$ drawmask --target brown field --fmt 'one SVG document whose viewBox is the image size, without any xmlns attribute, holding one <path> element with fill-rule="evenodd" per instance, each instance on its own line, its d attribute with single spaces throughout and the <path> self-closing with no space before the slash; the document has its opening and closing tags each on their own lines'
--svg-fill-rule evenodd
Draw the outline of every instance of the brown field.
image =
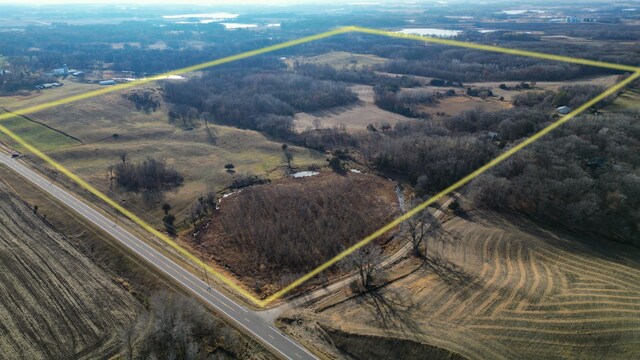
<svg viewBox="0 0 640 360">
<path fill-rule="evenodd" d="M 38 217 L 25 204 L 9 193 L 4 185 L 0 184 L 0 278 L 3 288 L 0 294 L 0 356 L 9 359 L 21 358 L 28 359 L 77 358 L 107 358 L 119 352 L 121 346 L 119 332 L 125 328 L 142 308 L 138 302 L 119 287 L 101 270 L 85 256 L 80 253 L 70 244 L 68 239 L 55 232 Z"/>
<path fill-rule="evenodd" d="M 465 95 L 460 95 L 458 96 L 441 98 L 437 103 L 432 105 L 419 107 L 421 110 L 432 115 L 442 114 L 443 113 L 447 115 L 456 115 L 466 111 L 468 111 L 480 109 L 489 112 L 494 112 L 510 108 L 511 104 L 506 101 L 501 101 L 494 97 L 488 98 L 484 100 L 478 97 L 473 97 Z"/>
<path fill-rule="evenodd" d="M 210 223 L 195 242 L 185 237 L 184 241 L 198 252 L 202 251 L 218 265 L 226 269 L 261 296 L 265 296 L 290 283 L 331 258 L 345 248 L 371 233 L 398 214 L 398 202 L 393 182 L 371 174 L 347 173 L 342 176 L 329 171 L 311 177 L 282 179 L 269 184 L 246 188 L 222 200 L 219 210 L 214 212 Z M 337 273 L 335 269 L 329 273 Z"/>
<path fill-rule="evenodd" d="M 299 132 L 315 128 L 314 123 L 315 118 L 320 120 L 321 128 L 331 128 L 344 126 L 348 131 L 364 131 L 369 124 L 373 124 L 378 129 L 382 123 L 388 123 L 392 126 L 399 122 L 407 120 L 407 117 L 381 109 L 373 103 L 373 91 L 371 86 L 363 85 L 355 85 L 350 88 L 358 95 L 360 100 L 357 104 L 350 106 L 335 108 L 328 110 L 309 113 L 299 113 L 295 115 L 294 120 L 296 128 Z"/>
<path fill-rule="evenodd" d="M 399 279 L 383 287 L 373 295 L 360 295 L 345 301 L 345 296 L 352 297 L 347 290 L 313 306 L 312 310 L 284 317 L 304 319 L 303 326 L 286 326 L 293 333 L 311 334 L 317 339 L 328 338 L 342 345 L 341 350 L 352 355 L 365 354 L 377 343 L 386 342 L 392 346 L 407 342 L 412 348 L 423 349 L 439 348 L 446 351 L 433 357 L 460 356 L 471 359 L 636 359 L 640 357 L 640 253 L 638 249 L 601 240 L 591 241 L 536 224 L 522 218 L 473 211 L 463 218 L 456 216 L 443 224 L 443 232 L 431 242 L 429 255 L 433 264 L 427 271 L 412 258 L 387 271 Z M 325 344 L 321 347 L 328 357 L 342 357 Z M 405 359 L 421 359 L 424 351 L 406 355 Z M 377 356 L 393 358 L 394 354 L 382 351 Z"/>
</svg>

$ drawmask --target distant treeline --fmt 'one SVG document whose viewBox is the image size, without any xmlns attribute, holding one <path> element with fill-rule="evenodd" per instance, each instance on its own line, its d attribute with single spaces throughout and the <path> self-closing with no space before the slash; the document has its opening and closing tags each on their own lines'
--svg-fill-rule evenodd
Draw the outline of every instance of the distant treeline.
<svg viewBox="0 0 640 360">
<path fill-rule="evenodd" d="M 0 73 L 0 95 L 5 95 L 21 90 L 33 90 L 34 86 L 57 81 L 55 78 L 46 75 L 40 72 L 33 72 L 26 70 L 11 67 L 11 72 L 4 73 Z M 6 69 L 0 69 L 1 71 Z"/>
<path fill-rule="evenodd" d="M 194 25 L 166 23 L 161 27 L 156 24 L 137 21 L 129 21 L 116 24 L 69 25 L 58 23 L 48 26 L 29 26 L 23 31 L 11 32 L 11 36 L 0 37 L 1 54 L 8 57 L 9 61 L 17 67 L 32 70 L 48 70 L 61 67 L 65 62 L 70 67 L 84 70 L 100 68 L 105 64 L 110 64 L 110 70 L 132 71 L 140 75 L 169 71 L 237 53 L 258 48 L 272 44 L 279 40 L 242 31 L 227 31 L 219 24 L 198 27 L 201 31 L 193 31 Z M 190 46 L 190 42 L 196 42 L 204 46 Z"/>
<path fill-rule="evenodd" d="M 603 68 L 548 61 L 532 58 L 432 44 L 425 46 L 415 42 L 406 41 L 397 43 L 373 46 L 368 52 L 391 60 L 390 62 L 376 66 L 375 69 L 387 72 L 432 77 L 459 82 L 483 81 L 558 81 L 599 74 L 611 74 L 616 72 Z M 515 48 L 559 55 L 574 56 L 609 62 L 637 65 L 637 47 L 612 44 L 568 44 L 564 42 L 536 41 L 515 41 L 503 38 L 505 33 L 473 35 L 466 33 L 461 39 L 501 46 L 509 48 Z"/>
</svg>

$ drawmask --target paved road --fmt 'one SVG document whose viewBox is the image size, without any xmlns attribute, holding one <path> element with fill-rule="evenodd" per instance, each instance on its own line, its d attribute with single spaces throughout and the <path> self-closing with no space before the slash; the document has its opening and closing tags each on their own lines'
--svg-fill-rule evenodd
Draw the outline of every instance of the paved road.
<svg viewBox="0 0 640 360">
<path fill-rule="evenodd" d="M 0 153 L 0 162 L 5 164 L 16 172 L 60 201 L 105 231 L 127 248 L 156 268 L 180 284 L 207 303 L 249 335 L 260 341 L 273 350 L 275 354 L 287 359 L 317 359 L 314 355 L 293 341 L 273 326 L 272 322 L 255 312 L 236 303 L 222 293 L 210 287 L 203 281 L 160 253 L 140 239 L 119 226 L 115 226 L 113 220 L 103 215 L 67 192 L 31 170 L 22 162 L 4 154 Z"/>
</svg>

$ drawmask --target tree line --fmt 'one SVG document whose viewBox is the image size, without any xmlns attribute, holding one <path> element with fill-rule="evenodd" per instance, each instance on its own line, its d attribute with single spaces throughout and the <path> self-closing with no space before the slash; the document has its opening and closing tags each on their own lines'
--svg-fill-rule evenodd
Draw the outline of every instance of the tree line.
<svg viewBox="0 0 640 360">
<path fill-rule="evenodd" d="M 165 291 L 159 291 L 150 297 L 147 310 L 141 313 L 138 318 L 120 333 L 120 340 L 122 345 L 124 358 L 129 359 L 175 359 L 190 360 L 194 359 L 219 358 L 241 359 L 251 357 L 264 350 L 257 345 L 249 341 L 238 332 L 210 314 L 201 304 L 187 297 Z"/>
<path fill-rule="evenodd" d="M 127 154 L 123 153 L 120 157 L 120 162 L 114 165 L 108 167 L 109 178 L 115 181 L 118 186 L 126 190 L 135 192 L 147 190 L 155 191 L 168 189 L 179 186 L 183 183 L 184 177 L 176 170 L 172 167 L 168 166 L 165 161 L 155 159 L 150 157 L 138 163 L 132 163 L 128 161 Z"/>
</svg>

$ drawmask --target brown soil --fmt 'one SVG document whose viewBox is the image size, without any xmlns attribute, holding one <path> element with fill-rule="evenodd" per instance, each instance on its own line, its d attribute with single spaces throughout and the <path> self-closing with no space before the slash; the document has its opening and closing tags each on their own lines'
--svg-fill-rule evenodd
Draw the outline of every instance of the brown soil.
<svg viewBox="0 0 640 360">
<path fill-rule="evenodd" d="M 0 282 L 2 288 L 0 298 L 0 357 L 7 358 L 41 359 L 84 358 L 107 357 L 120 351 L 119 332 L 129 324 L 142 307 L 134 298 L 130 296 L 85 256 L 78 252 L 67 239 L 50 228 L 46 223 L 21 201 L 9 194 L 4 186 L 0 184 Z"/>
</svg>

